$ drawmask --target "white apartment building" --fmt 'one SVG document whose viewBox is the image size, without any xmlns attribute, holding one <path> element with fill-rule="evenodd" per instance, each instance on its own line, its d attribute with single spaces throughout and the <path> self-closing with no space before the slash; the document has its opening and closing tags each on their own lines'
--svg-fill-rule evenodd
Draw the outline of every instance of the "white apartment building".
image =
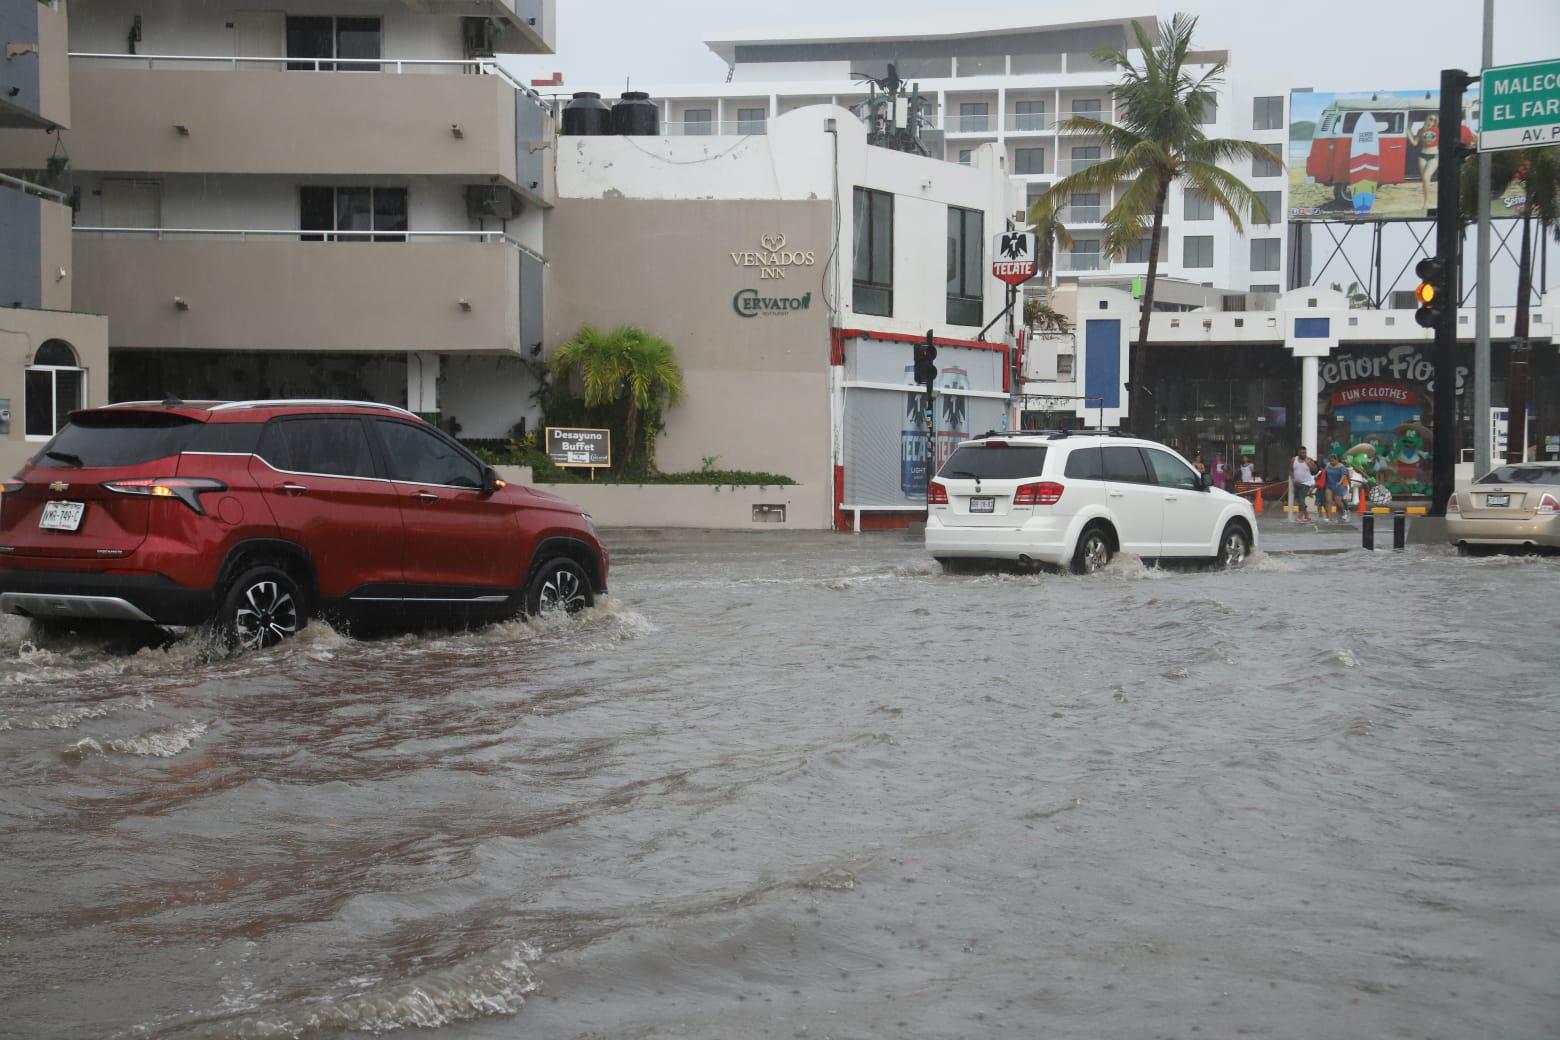
<svg viewBox="0 0 1560 1040">
<path fill-rule="evenodd" d="M 54 159 L 52 183 L 73 201 L 76 306 L 109 316 L 108 396 L 112 399 L 337 396 L 400 403 L 470 437 L 504 437 L 534 410 L 527 359 L 541 355 L 545 211 L 551 204 L 551 112 L 539 96 L 510 77 L 495 60 L 496 53 L 551 53 L 554 39 L 554 0 L 288 0 L 259 8 L 242 0 L 150 0 L 131 6 L 108 0 L 71 0 L 68 13 L 69 81 L 75 116 L 68 130 L 11 134 L 0 145 L 0 170 L 44 171 Z"/>
<path fill-rule="evenodd" d="M 1063 0 L 1004 19 L 950 12 L 933 19 L 886 18 L 871 26 L 806 28 L 725 34 L 705 40 L 731 69 L 726 83 L 638 85 L 660 103 L 664 134 L 729 136 L 764 133 L 768 120 L 797 108 L 822 103 L 855 106 L 868 95 L 862 75 L 882 78 L 890 62 L 931 101 L 932 125 L 925 136 L 933 155 L 951 162 L 978 163 L 981 144 L 995 144 L 994 161 L 1023 184 L 1031 201 L 1064 175 L 1102 158 L 1100 142 L 1060 130 L 1057 122 L 1076 113 L 1109 120 L 1117 73 L 1093 59 L 1093 51 L 1106 45 L 1135 51 L 1134 19 L 1155 34 L 1158 17 L 1139 0 Z M 1279 292 L 1287 285 L 1285 225 L 1287 183 L 1281 165 L 1245 164 L 1233 170 L 1259 192 L 1272 221 L 1237 233 L 1226 218 L 1175 186 L 1166 215 L 1160 270 L 1167 278 L 1224 289 Z M 1203 50 L 1197 56 L 1207 63 L 1223 61 L 1229 65 L 1207 135 L 1259 141 L 1283 157 L 1287 138 L 1287 85 L 1269 79 L 1226 50 Z M 1122 281 L 1147 270 L 1147 240 L 1116 261 L 1102 257 L 1102 215 L 1115 202 L 1115 196 L 1079 195 L 1062 212 L 1076 246 L 1057 259 L 1059 281 Z M 1198 35 L 1212 38 L 1217 27 L 1203 25 Z"/>
</svg>

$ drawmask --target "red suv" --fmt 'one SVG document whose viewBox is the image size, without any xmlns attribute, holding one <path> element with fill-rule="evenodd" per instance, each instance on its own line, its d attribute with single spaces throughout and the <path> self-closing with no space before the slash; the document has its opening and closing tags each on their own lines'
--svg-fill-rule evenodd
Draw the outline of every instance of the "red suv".
<svg viewBox="0 0 1560 1040">
<path fill-rule="evenodd" d="M 178 402 L 120 404 L 77 412 L 0 493 L 0 611 L 38 619 L 104 619 L 187 626 L 211 621 L 237 646 L 268 647 L 298 631 L 314 613 L 366 619 L 390 614 L 410 623 L 450 616 L 481 620 L 554 609 L 581 610 L 606 590 L 608 556 L 588 515 L 559 497 L 505 482 L 461 445 L 408 411 L 385 405 L 332 401 Z"/>
</svg>

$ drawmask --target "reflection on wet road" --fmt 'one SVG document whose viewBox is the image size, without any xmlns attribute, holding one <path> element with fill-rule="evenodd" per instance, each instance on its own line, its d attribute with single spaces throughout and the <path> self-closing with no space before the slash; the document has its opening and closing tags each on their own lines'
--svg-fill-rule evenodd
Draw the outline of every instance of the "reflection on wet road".
<svg viewBox="0 0 1560 1040">
<path fill-rule="evenodd" d="M 1560 838 L 1554 559 L 1460 559 L 1445 550 L 1259 557 L 1238 572 L 1160 572 L 1124 559 L 1096 577 L 943 575 L 899 537 L 688 536 L 621 539 L 610 601 L 579 620 L 359 642 L 317 625 L 290 647 L 231 659 L 212 654 L 198 637 L 130 654 L 79 641 L 39 645 L 14 617 L 0 629 L 0 1037 L 313 1037 L 398 1029 L 432 1037 L 1551 1036 L 1560 1020 Z"/>
</svg>

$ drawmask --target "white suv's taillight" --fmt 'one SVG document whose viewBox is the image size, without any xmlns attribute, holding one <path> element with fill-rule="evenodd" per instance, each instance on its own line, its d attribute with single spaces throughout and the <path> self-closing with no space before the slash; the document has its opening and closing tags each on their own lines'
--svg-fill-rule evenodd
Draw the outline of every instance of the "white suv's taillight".
<svg viewBox="0 0 1560 1040">
<path fill-rule="evenodd" d="M 1556 496 L 1550 493 L 1544 493 L 1541 497 L 1536 511 L 1541 514 L 1550 515 L 1560 513 L 1560 500 L 1557 500 Z"/>
<path fill-rule="evenodd" d="M 1012 501 L 1014 506 L 1054 505 L 1061 499 L 1065 486 L 1054 482 L 1038 482 L 1019 486 Z"/>
<path fill-rule="evenodd" d="M 927 500 L 929 505 L 947 505 L 949 502 L 946 487 L 937 481 L 931 481 L 928 486 L 928 495 Z"/>
<path fill-rule="evenodd" d="M 226 485 L 218 480 L 190 477 L 160 477 L 156 478 L 137 478 L 105 482 L 101 485 L 104 489 L 118 494 L 177 498 L 198 514 L 204 515 L 205 511 L 199 498 L 201 494 L 228 490 Z"/>
</svg>

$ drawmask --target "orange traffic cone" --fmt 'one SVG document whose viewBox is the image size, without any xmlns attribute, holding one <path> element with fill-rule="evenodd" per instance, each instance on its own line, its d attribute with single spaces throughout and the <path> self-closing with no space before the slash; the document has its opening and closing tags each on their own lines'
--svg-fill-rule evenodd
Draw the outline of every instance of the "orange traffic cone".
<svg viewBox="0 0 1560 1040">
<path fill-rule="evenodd" d="M 1358 487 L 1357 491 L 1358 505 L 1357 512 L 1362 515 L 1367 512 L 1367 508 L 1366 501 L 1368 497 L 1366 492 L 1367 486 L 1362 484 Z"/>
<path fill-rule="evenodd" d="M 1262 492 L 1262 487 L 1259 485 L 1255 492 L 1254 503 L 1254 512 L 1260 515 L 1263 511 L 1264 507 Z"/>
</svg>

